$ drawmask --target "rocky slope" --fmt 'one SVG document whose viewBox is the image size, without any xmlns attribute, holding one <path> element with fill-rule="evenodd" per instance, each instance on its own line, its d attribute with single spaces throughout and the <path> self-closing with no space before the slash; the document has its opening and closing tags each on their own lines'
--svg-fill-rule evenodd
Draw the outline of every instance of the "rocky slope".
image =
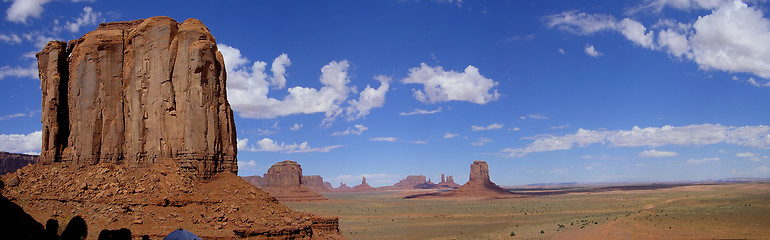
<svg viewBox="0 0 770 240">
<path fill-rule="evenodd" d="M 186 171 L 202 178 L 208 178 L 219 172 L 237 172 L 235 125 L 225 91 L 226 74 L 222 55 L 217 49 L 215 40 L 207 28 L 198 19 L 189 19 L 181 23 L 167 17 L 155 17 L 129 22 L 102 23 L 97 29 L 69 42 L 52 41 L 37 55 L 42 91 L 42 106 L 43 140 L 40 163 L 66 162 L 78 165 L 87 164 L 110 163 L 136 167 L 171 161 Z"/>
<path fill-rule="evenodd" d="M 39 156 L 35 155 L 31 155 L 15 153 L 0 152 L 0 176 L 10 173 L 14 172 L 19 169 L 23 167 L 31 164 L 35 164 L 38 160 Z"/>
</svg>

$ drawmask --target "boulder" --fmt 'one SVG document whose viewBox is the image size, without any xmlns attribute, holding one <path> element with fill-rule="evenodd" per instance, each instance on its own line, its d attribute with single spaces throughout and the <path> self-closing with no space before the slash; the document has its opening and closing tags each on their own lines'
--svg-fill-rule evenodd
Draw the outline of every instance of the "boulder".
<svg viewBox="0 0 770 240">
<path fill-rule="evenodd" d="M 42 145 L 40 162 L 44 164 L 63 162 L 77 165 L 107 163 L 138 167 L 167 162 L 175 163 L 185 172 L 207 180 L 218 172 L 237 172 L 236 145 L 237 140 L 233 116 L 226 94 L 226 74 L 222 55 L 217 49 L 216 42 L 206 26 L 196 19 L 189 19 L 181 23 L 167 17 L 153 17 L 146 19 L 125 22 L 103 23 L 95 30 L 67 43 L 59 41 L 51 41 L 37 55 L 42 94 Z"/>
</svg>

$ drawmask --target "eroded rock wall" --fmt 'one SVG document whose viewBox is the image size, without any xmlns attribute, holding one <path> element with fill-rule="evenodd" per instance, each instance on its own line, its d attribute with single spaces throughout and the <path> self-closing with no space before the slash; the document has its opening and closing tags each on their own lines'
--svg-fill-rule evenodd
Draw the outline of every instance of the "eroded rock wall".
<svg viewBox="0 0 770 240">
<path fill-rule="evenodd" d="M 42 102 L 43 143 L 40 159 L 41 163 L 65 162 L 76 164 L 114 163 L 130 166 L 144 166 L 169 161 L 176 162 L 184 170 L 202 178 L 208 178 L 219 172 L 237 172 L 235 124 L 225 91 L 226 77 L 223 57 L 217 49 L 215 40 L 206 27 L 198 19 L 189 19 L 181 23 L 167 17 L 154 17 L 140 20 L 102 24 L 95 30 L 67 43 L 56 41 L 51 42 L 37 55 L 41 80 Z"/>
</svg>

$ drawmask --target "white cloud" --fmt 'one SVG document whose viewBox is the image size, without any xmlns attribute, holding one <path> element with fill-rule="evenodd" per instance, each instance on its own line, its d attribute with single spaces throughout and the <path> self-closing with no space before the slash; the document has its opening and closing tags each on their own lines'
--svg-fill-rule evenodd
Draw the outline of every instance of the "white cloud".
<svg viewBox="0 0 770 240">
<path fill-rule="evenodd" d="M 480 131 L 491 130 L 500 129 L 504 127 L 504 125 L 496 123 L 494 123 L 487 126 L 474 126 L 476 125 L 471 126 L 471 130 L 474 131 Z"/>
<path fill-rule="evenodd" d="M 452 101 L 466 101 L 478 104 L 484 104 L 498 99 L 500 95 L 497 90 L 493 88 L 499 84 L 491 79 L 485 77 L 480 74 L 478 68 L 470 65 L 463 72 L 445 71 L 442 66 L 431 67 L 424 63 L 418 68 L 410 68 L 408 77 L 402 79 L 402 83 L 415 83 L 424 85 L 423 90 L 413 89 L 413 94 L 416 99 L 424 103 L 432 103 Z"/>
<path fill-rule="evenodd" d="M 12 114 L 1 116 L 0 115 L 0 120 L 4 120 L 20 117 L 26 116 L 26 114 L 22 113 L 15 113 L 17 114 Z"/>
<path fill-rule="evenodd" d="M 653 149 L 651 150 L 647 150 L 643 151 L 638 154 L 641 157 L 673 157 L 678 155 L 678 153 L 677 152 L 663 151 L 658 151 Z"/>
<path fill-rule="evenodd" d="M 416 141 L 410 141 L 410 143 L 417 144 L 426 144 L 429 142 L 426 140 L 418 140 Z"/>
<path fill-rule="evenodd" d="M 735 154 L 737 155 L 735 156 L 740 157 L 755 157 L 756 155 L 755 153 L 751 152 L 740 152 Z"/>
<path fill-rule="evenodd" d="M 269 79 L 270 85 L 275 87 L 275 89 L 281 89 L 285 87 L 286 83 L 286 67 L 290 66 L 291 62 L 287 54 L 284 53 L 275 58 L 271 66 L 271 71 L 273 74 Z"/>
<path fill-rule="evenodd" d="M 529 114 L 525 116 L 520 116 L 519 118 L 523 120 L 527 119 L 528 118 L 543 120 L 548 119 L 548 117 L 543 115 L 535 114 Z"/>
<path fill-rule="evenodd" d="M 446 133 L 445 134 L 443 138 L 447 139 L 456 137 L 459 135 L 457 134 L 448 132 Z"/>
<path fill-rule="evenodd" d="M 770 173 L 770 167 L 765 166 L 761 166 L 756 168 L 755 167 L 755 172 L 764 173 Z"/>
<path fill-rule="evenodd" d="M 657 38 L 639 22 L 628 18 L 618 21 L 610 15 L 581 13 L 570 11 L 545 17 L 547 26 L 582 35 L 593 34 L 604 30 L 617 32 L 636 44 L 646 48 L 665 51 L 676 58 L 692 60 L 703 70 L 718 70 L 728 72 L 737 72 L 750 73 L 766 79 L 770 78 L 770 47 L 765 43 L 770 42 L 770 21 L 758 7 L 753 7 L 739 0 L 658 0 L 639 7 L 634 10 L 647 9 L 659 11 L 666 7 L 684 10 L 697 9 L 713 10 L 709 13 L 692 20 L 693 24 L 685 24 L 662 18 L 653 27 L 664 28 L 658 32 Z M 770 82 L 761 84 L 755 80 L 749 84 L 770 87 Z M 586 47 L 586 53 L 591 52 Z"/>
<path fill-rule="evenodd" d="M 493 140 L 488 138 L 482 137 L 478 139 L 478 141 L 471 143 L 471 145 L 476 146 L 482 146 L 486 144 L 487 143 L 493 142 Z"/>
<path fill-rule="evenodd" d="M 598 51 L 597 51 L 593 45 L 587 44 L 585 47 L 585 53 L 590 56 L 593 57 L 598 57 L 604 54 Z"/>
<path fill-rule="evenodd" d="M 330 135 L 334 136 L 355 135 L 360 135 L 369 128 L 361 124 L 357 124 L 353 126 L 355 129 L 348 128 L 344 131 L 339 132 L 335 132 Z"/>
<path fill-rule="evenodd" d="M 43 5 L 51 1 L 49 0 L 14 0 L 10 7 L 6 10 L 6 20 L 13 22 L 20 23 L 27 23 L 27 18 L 30 17 L 39 18 L 44 10 Z"/>
<path fill-rule="evenodd" d="M 559 48 L 558 51 L 561 55 L 564 55 L 566 53 L 565 50 L 564 50 L 561 48 Z"/>
<path fill-rule="evenodd" d="M 752 152 L 738 152 L 740 153 L 736 153 L 736 157 L 749 158 L 750 161 L 760 161 L 760 155 L 757 154 Z M 766 155 L 765 157 L 767 157 Z"/>
<path fill-rule="evenodd" d="M 602 130 L 591 130 L 579 129 L 576 133 L 559 136 L 545 136 L 533 137 L 534 141 L 523 148 L 507 148 L 500 151 L 511 156 L 523 156 L 529 153 L 571 149 L 576 146 L 581 147 L 599 143 L 608 143 L 612 146 L 633 147 L 656 147 L 668 145 L 699 146 L 722 143 L 765 149 L 770 149 L 770 126 L 760 125 L 756 126 L 735 127 L 709 124 L 676 127 L 668 125 L 661 127 L 651 127 L 643 128 L 635 127 L 630 130 L 618 130 L 614 131 Z"/>
<path fill-rule="evenodd" d="M 290 126 L 290 130 L 295 131 L 297 131 L 303 127 L 303 124 L 299 124 L 295 123 L 291 128 Z"/>
<path fill-rule="evenodd" d="M 251 161 L 239 161 L 237 162 L 239 170 L 253 169 L 257 167 L 257 163 L 253 160 L 249 160 Z"/>
<path fill-rule="evenodd" d="M 370 141 L 379 141 L 394 142 L 398 140 L 398 138 L 394 137 L 378 137 L 374 138 L 371 138 Z"/>
<path fill-rule="evenodd" d="M 233 109 L 243 118 L 267 119 L 296 114 L 325 113 L 324 125 L 328 125 L 344 112 L 342 104 L 348 99 L 348 94 L 354 91 L 354 87 L 348 86 L 350 80 L 348 74 L 349 63 L 345 60 L 339 62 L 333 61 L 322 67 L 320 81 L 323 86 L 319 89 L 298 86 L 286 89 L 288 94 L 281 100 L 268 97 L 270 83 L 265 72 L 266 62 L 257 61 L 250 66 L 245 65 L 250 61 L 243 57 L 238 49 L 222 44 L 218 44 L 218 48 L 223 54 L 228 75 L 228 99 Z M 278 62 L 272 73 L 275 85 L 280 85 L 281 80 L 277 76 L 285 74 L 283 67 L 288 65 L 289 59 L 283 55 L 276 58 L 274 62 Z M 354 107 L 355 111 L 351 109 L 349 113 L 351 116 L 360 117 L 368 113 L 368 109 Z M 359 101 L 352 101 L 361 104 L 369 104 Z M 366 112 L 357 112 L 361 109 L 366 109 Z"/>
<path fill-rule="evenodd" d="M 609 15 L 599 14 L 589 14 L 580 12 L 580 13 L 573 11 L 569 11 L 558 14 L 549 15 L 545 17 L 546 24 L 551 28 L 555 27 L 561 30 L 581 35 L 587 35 L 602 31 L 615 30 L 617 27 L 617 20 L 613 17 Z"/>
<path fill-rule="evenodd" d="M 401 116 L 409 116 L 419 114 L 434 114 L 442 111 L 442 108 L 440 107 L 434 110 L 425 110 L 417 108 L 411 112 L 402 112 L 398 114 Z"/>
<path fill-rule="evenodd" d="M 8 66 L 4 66 L 0 67 L 0 79 L 3 79 L 7 77 L 28 78 L 38 78 L 38 70 L 35 62 L 34 64 L 26 67 L 12 66 L 14 67 Z"/>
<path fill-rule="evenodd" d="M 346 110 L 348 122 L 368 115 L 371 109 L 384 106 L 385 100 L 385 96 L 389 88 L 389 83 L 392 78 L 381 75 L 373 77 L 380 82 L 380 86 L 376 90 L 368 85 L 359 95 L 359 99 L 357 100 L 353 99 L 348 101 L 349 105 Z"/>
<path fill-rule="evenodd" d="M 42 147 L 42 131 L 37 131 L 27 134 L 0 134 L 0 151 L 19 153 L 40 151 Z"/>
<path fill-rule="evenodd" d="M 583 168 L 587 170 L 592 170 L 603 165 L 602 163 L 593 163 L 588 165 L 587 166 Z"/>
<path fill-rule="evenodd" d="M 720 161 L 720 158 L 716 157 L 712 158 L 708 158 L 694 159 L 688 159 L 686 162 L 686 164 L 701 164 L 709 162 L 715 162 Z"/>
<path fill-rule="evenodd" d="M 512 128 L 508 128 L 508 131 L 518 131 L 521 129 L 519 127 L 516 127 Z"/>
<path fill-rule="evenodd" d="M 0 41 L 5 42 L 11 44 L 18 44 L 22 42 L 22 39 L 16 34 L 0 34 Z"/>
<path fill-rule="evenodd" d="M 256 145 L 248 145 L 248 139 L 238 139 L 237 145 L 238 151 L 265 152 L 299 153 L 316 152 L 328 152 L 332 150 L 344 146 L 342 145 L 336 145 L 318 148 L 310 147 L 306 141 L 299 144 L 296 143 L 292 144 L 279 143 L 269 138 L 264 138 L 261 140 L 257 141 Z"/>
<path fill-rule="evenodd" d="M 65 25 L 68 30 L 72 33 L 78 32 L 81 26 L 91 25 L 95 25 L 99 22 L 97 22 L 101 16 L 101 12 L 94 12 L 91 7 L 83 7 L 83 11 L 77 19 L 73 22 L 67 21 Z"/>
</svg>

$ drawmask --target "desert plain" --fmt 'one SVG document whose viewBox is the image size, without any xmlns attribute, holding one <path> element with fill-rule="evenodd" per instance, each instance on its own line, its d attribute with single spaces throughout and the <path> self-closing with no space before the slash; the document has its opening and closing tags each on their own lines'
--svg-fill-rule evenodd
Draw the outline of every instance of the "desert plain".
<svg viewBox="0 0 770 240">
<path fill-rule="evenodd" d="M 323 193 L 330 200 L 317 202 L 292 202 L 284 204 L 295 210 L 309 212 L 322 216 L 338 216 L 340 230 L 346 239 L 767 239 L 770 234 L 770 182 L 742 182 L 736 183 L 636 184 L 592 186 L 505 188 L 519 195 L 511 198 L 493 199 L 454 198 L 433 198 L 405 199 L 406 196 L 426 192 L 422 190 L 389 191 L 364 193 Z"/>
</svg>

